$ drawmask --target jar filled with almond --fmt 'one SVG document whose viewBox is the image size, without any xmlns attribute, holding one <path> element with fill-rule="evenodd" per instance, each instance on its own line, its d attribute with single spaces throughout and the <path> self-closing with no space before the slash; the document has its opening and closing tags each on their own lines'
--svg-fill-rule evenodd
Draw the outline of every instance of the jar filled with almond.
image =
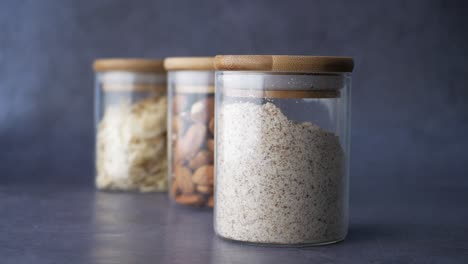
<svg viewBox="0 0 468 264">
<path fill-rule="evenodd" d="M 212 57 L 175 57 L 165 59 L 164 65 L 168 73 L 169 112 L 168 119 L 168 134 L 170 139 L 168 149 L 170 193 L 171 198 L 179 204 L 197 207 L 213 207 L 213 194 L 214 172 L 213 162 L 214 158 L 214 70 Z"/>
</svg>

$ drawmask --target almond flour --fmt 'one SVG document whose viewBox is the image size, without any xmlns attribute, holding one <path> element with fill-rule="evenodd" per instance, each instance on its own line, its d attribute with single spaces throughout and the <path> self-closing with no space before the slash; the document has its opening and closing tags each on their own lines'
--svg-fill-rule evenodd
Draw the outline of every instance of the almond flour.
<svg viewBox="0 0 468 264">
<path fill-rule="evenodd" d="M 116 190 L 138 190 L 143 192 L 167 190 L 166 120 L 167 96 L 159 96 L 132 103 L 124 103 L 108 106 L 98 128 L 97 143 L 97 170 L 96 185 L 99 189 Z"/>
<path fill-rule="evenodd" d="M 218 132 L 215 210 L 215 230 L 220 236 L 230 239 L 248 242 L 280 244 L 327 243 L 343 239 L 347 231 L 346 202 L 346 180 L 344 168 L 344 154 L 337 136 L 309 122 L 300 123 L 290 120 L 273 103 L 268 103 L 261 105 L 250 103 L 235 103 L 222 106 L 217 120 Z"/>
</svg>

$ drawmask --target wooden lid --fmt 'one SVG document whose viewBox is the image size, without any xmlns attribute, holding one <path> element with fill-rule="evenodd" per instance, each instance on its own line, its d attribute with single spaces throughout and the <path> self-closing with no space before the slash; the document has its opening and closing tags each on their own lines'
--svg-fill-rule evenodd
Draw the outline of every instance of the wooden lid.
<svg viewBox="0 0 468 264">
<path fill-rule="evenodd" d="M 112 58 L 108 59 L 98 59 L 94 61 L 93 67 L 96 72 L 115 71 L 128 71 L 132 72 L 153 73 L 160 73 L 165 72 L 163 65 L 163 60 L 155 59 L 143 59 L 125 58 L 127 59 L 121 58 Z"/>
<path fill-rule="evenodd" d="M 317 73 L 322 72 L 352 72 L 354 64 L 352 57 L 311 56 L 297 56 L 275 55 L 217 55 L 214 64 L 216 70 L 225 71 L 256 71 L 279 72 Z"/>
<path fill-rule="evenodd" d="M 187 70 L 202 71 L 214 71 L 214 57 L 169 57 L 164 60 L 164 66 L 167 71 Z"/>
</svg>

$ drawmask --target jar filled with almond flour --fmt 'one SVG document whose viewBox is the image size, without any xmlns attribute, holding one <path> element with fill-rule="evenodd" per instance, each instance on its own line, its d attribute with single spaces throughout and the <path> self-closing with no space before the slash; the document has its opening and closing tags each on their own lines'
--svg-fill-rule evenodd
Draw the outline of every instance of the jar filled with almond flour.
<svg viewBox="0 0 468 264">
<path fill-rule="evenodd" d="M 339 242 L 346 237 L 348 225 L 348 182 L 349 160 L 350 94 L 351 73 L 353 69 L 353 59 L 345 57 L 290 56 L 215 56 L 216 78 L 216 153 L 215 164 L 216 170 L 214 226 L 217 234 L 226 239 L 253 243 L 283 245 L 318 245 Z"/>
<path fill-rule="evenodd" d="M 213 57 L 175 57 L 165 59 L 165 68 L 168 72 L 169 113 L 168 118 L 169 152 L 169 169 L 170 197 L 178 204 L 197 207 L 213 207 L 214 157 L 214 74 Z"/>
<path fill-rule="evenodd" d="M 94 69 L 96 73 L 95 92 L 96 161 L 96 187 L 101 190 L 137 191 L 146 192 L 167 190 L 167 150 L 166 146 L 167 116 L 166 74 L 164 69 L 162 60 L 136 59 L 99 59 L 94 62 Z"/>
</svg>

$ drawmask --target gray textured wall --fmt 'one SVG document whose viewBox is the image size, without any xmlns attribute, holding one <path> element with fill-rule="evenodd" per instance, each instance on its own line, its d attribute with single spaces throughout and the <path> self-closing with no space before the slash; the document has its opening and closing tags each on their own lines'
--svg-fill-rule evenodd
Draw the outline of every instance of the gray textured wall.
<svg viewBox="0 0 468 264">
<path fill-rule="evenodd" d="M 355 57 L 356 64 L 353 82 L 352 183 L 356 199 L 364 192 L 380 195 L 387 190 L 402 190 L 421 191 L 419 198 L 424 199 L 424 192 L 436 188 L 468 188 L 468 179 L 465 166 L 468 162 L 466 151 L 468 140 L 468 91 L 467 6 L 466 1 L 270 1 L 140 1 L 2 0 L 0 8 L 0 182 L 9 183 L 22 181 L 39 182 L 77 182 L 91 184 L 93 176 L 93 75 L 91 64 L 95 57 L 159 57 L 185 55 L 250 54 L 348 55 Z"/>
</svg>

